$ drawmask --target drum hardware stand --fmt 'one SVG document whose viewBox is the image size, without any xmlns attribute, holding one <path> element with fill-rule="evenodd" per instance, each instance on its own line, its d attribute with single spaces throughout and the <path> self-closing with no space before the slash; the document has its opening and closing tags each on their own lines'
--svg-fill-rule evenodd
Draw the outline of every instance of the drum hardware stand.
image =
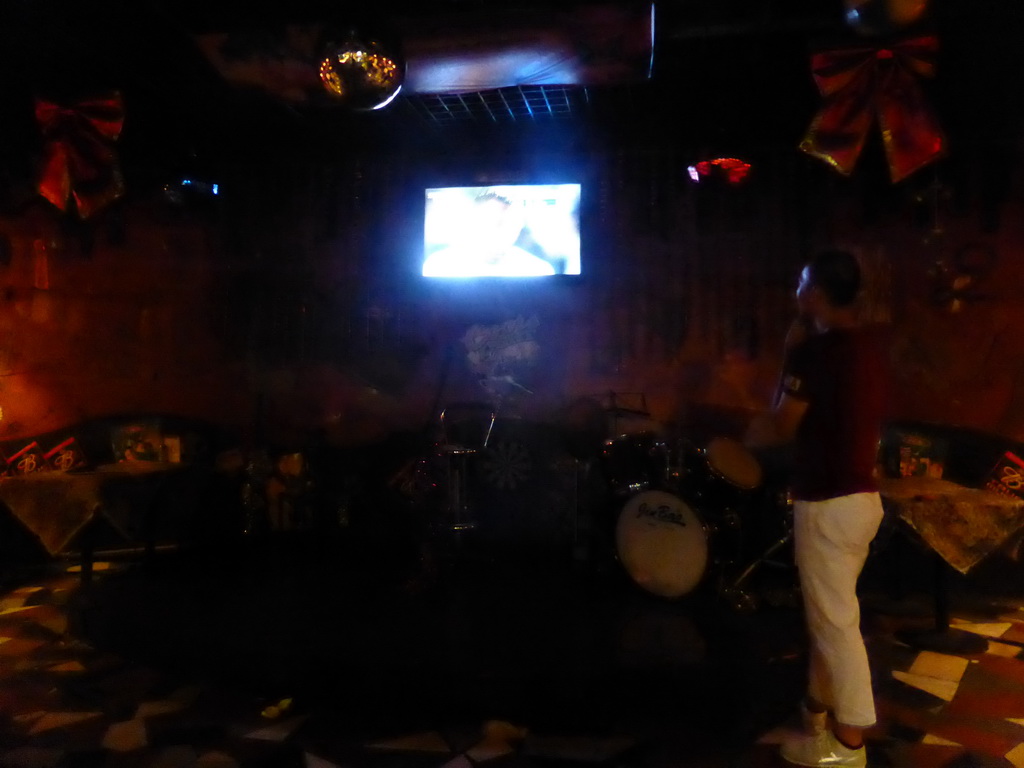
<svg viewBox="0 0 1024 768">
<path fill-rule="evenodd" d="M 643 417 L 649 419 L 650 415 L 646 398 L 646 393 L 618 393 L 614 391 L 608 391 L 605 396 L 605 412 L 610 417 L 605 426 L 608 435 L 614 437 L 620 435 L 619 424 L 619 418 L 623 416 Z M 625 407 L 619 404 L 619 396 L 632 396 L 639 398 L 638 408 Z"/>
<path fill-rule="evenodd" d="M 756 600 L 750 591 L 743 588 L 744 583 L 763 565 L 775 563 L 769 559 L 785 546 L 792 540 L 792 531 L 788 531 L 772 544 L 756 559 L 747 566 L 732 583 L 721 590 L 723 598 L 730 602 L 733 607 L 739 610 L 750 610 L 756 608 Z"/>
</svg>

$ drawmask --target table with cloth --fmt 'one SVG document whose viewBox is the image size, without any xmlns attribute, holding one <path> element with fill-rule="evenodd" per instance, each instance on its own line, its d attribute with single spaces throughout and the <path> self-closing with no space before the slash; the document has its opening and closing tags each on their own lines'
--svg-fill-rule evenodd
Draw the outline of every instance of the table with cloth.
<svg viewBox="0 0 1024 768">
<path fill-rule="evenodd" d="M 936 650 L 964 651 L 981 644 L 980 640 L 952 631 L 949 626 L 948 587 L 946 573 L 949 567 L 965 575 L 989 556 L 1010 544 L 1024 528 L 1024 499 L 986 489 L 966 487 L 944 479 L 925 477 L 886 478 L 880 482 L 880 491 L 886 513 L 911 531 L 914 538 L 927 547 L 932 554 L 934 566 L 935 629 L 927 634 L 919 634 L 914 644 Z"/>
<path fill-rule="evenodd" d="M 160 501 L 169 484 L 186 466 L 168 462 L 123 462 L 98 466 L 87 471 L 43 472 L 4 477 L 0 482 L 0 503 L 7 507 L 15 519 L 37 539 L 48 555 L 55 556 L 76 553 L 80 555 L 83 580 L 87 580 L 91 572 L 94 547 L 101 541 L 100 535 L 113 536 L 125 545 L 142 545 L 151 555 L 160 531 Z"/>
</svg>

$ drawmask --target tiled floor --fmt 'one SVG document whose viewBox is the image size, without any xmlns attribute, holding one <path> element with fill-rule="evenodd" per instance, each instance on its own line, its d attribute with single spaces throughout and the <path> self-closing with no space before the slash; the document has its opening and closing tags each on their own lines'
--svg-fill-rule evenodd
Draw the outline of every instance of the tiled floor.
<svg viewBox="0 0 1024 768">
<path fill-rule="evenodd" d="M 762 608 L 739 614 L 703 598 L 670 602 L 642 593 L 616 572 L 596 574 L 571 564 L 494 558 L 458 563 L 426 591 L 408 590 L 380 550 L 358 551 L 319 541 L 315 546 L 250 548 L 234 553 L 195 552 L 163 557 L 148 567 L 130 563 L 99 571 L 89 587 L 54 565 L 0 596 L 0 765 L 22 767 L 226 768 L 236 766 L 431 768 L 600 765 L 649 767 L 783 766 L 774 744 L 792 721 L 804 666 L 800 615 L 785 577 L 762 585 Z M 868 733 L 869 765 L 915 768 L 1024 765 L 1024 613 L 1015 599 L 954 585 L 953 637 L 975 640 L 968 652 L 927 650 L 915 641 L 934 625 L 929 594 L 917 592 L 895 601 L 876 579 L 864 587 L 864 628 L 874 672 L 880 723 Z"/>
</svg>

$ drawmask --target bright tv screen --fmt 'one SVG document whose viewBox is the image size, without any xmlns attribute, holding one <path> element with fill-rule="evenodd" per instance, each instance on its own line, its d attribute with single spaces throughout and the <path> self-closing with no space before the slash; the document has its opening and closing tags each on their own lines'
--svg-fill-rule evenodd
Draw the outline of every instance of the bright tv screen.
<svg viewBox="0 0 1024 768">
<path fill-rule="evenodd" d="M 450 186 L 425 189 L 424 257 L 421 266 L 421 275 L 433 278 L 526 277 L 581 274 L 580 219 L 581 183 L 569 184 L 524 184 L 481 186 Z"/>
</svg>

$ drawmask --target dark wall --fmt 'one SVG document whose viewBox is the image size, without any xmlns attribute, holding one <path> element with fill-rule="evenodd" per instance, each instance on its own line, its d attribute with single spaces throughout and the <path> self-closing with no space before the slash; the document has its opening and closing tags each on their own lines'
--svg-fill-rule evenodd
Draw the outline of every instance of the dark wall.
<svg viewBox="0 0 1024 768">
<path fill-rule="evenodd" d="M 732 431 L 766 403 L 775 383 L 782 337 L 791 317 L 794 278 L 804 259 L 817 247 L 838 243 L 859 253 L 868 275 L 865 316 L 895 325 L 894 369 L 899 383 L 895 415 L 1016 435 L 1024 431 L 1018 335 L 1021 233 L 1016 175 L 1000 195 L 978 196 L 991 177 L 985 167 L 966 164 L 962 152 L 896 186 L 888 181 L 878 138 L 872 140 L 851 179 L 785 145 L 750 142 L 738 153 L 752 165 L 748 179 L 736 186 L 715 175 L 694 184 L 687 169 L 710 150 L 684 137 L 617 134 L 585 123 L 548 124 L 515 134 L 469 133 L 457 154 L 398 144 L 355 153 L 340 133 L 333 150 L 323 152 L 326 125 L 283 128 L 261 154 L 250 140 L 194 170 L 220 190 L 216 196 L 193 189 L 173 195 L 136 177 L 125 197 L 85 222 L 29 195 L 0 220 L 6 255 L 0 266 L 0 438 L 14 441 L 108 413 L 159 412 L 208 419 L 254 436 L 297 441 L 317 432 L 341 443 L 356 443 L 430 423 L 444 402 L 489 399 L 467 358 L 466 330 L 521 320 L 535 323 L 536 351 L 515 374 L 533 394 L 508 405 L 535 419 L 557 422 L 584 400 L 600 403 L 609 391 L 642 394 L 653 417 L 672 426 Z M 421 245 L 422 189 L 435 183 L 484 179 L 529 180 L 559 176 L 583 181 L 584 276 L 543 285 L 426 283 L 414 273 Z M 970 253 L 987 253 L 963 296 L 949 292 Z"/>
</svg>

